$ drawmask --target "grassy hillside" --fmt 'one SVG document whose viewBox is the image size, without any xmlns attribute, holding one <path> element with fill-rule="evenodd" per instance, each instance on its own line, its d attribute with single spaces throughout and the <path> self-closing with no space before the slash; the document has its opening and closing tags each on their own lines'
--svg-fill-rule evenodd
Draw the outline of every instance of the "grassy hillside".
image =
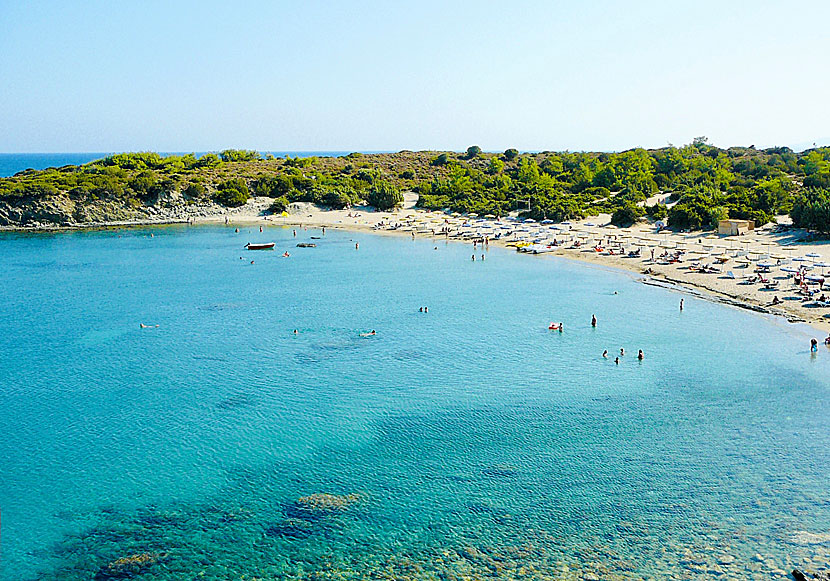
<svg viewBox="0 0 830 581">
<path fill-rule="evenodd" d="M 830 148 L 819 148 L 797 154 L 785 147 L 758 150 L 753 147 L 716 148 L 701 138 L 686 146 L 652 150 L 634 149 L 618 153 L 563 152 L 521 153 L 511 149 L 494 155 L 471 146 L 466 153 L 405 151 L 386 154 L 354 154 L 331 158 L 264 158 L 254 151 L 230 150 L 215 154 L 162 157 L 154 153 L 121 153 L 83 165 L 27 171 L 0 180 L 0 201 L 9 207 L 62 201 L 76 206 L 99 205 L 137 211 L 160 203 L 242 205 L 252 196 L 274 197 L 274 211 L 293 201 L 306 201 L 339 208 L 365 200 L 379 207 L 391 206 L 399 200 L 399 190 L 409 189 L 420 193 L 419 205 L 426 208 L 499 215 L 518 210 L 531 217 L 560 220 L 610 212 L 618 223 L 629 222 L 647 212 L 654 218 L 665 218 L 675 228 L 705 228 L 725 217 L 754 219 L 759 225 L 771 221 L 776 214 L 791 213 L 797 224 L 825 231 L 830 229 Z M 676 205 L 667 211 L 665 206 L 643 207 L 640 203 L 657 192 L 671 193 Z"/>
</svg>

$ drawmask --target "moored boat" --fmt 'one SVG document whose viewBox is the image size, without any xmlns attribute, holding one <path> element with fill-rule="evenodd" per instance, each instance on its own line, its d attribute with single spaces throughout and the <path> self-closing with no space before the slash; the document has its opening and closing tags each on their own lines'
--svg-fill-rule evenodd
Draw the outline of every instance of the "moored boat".
<svg viewBox="0 0 830 581">
<path fill-rule="evenodd" d="M 247 243 L 245 246 L 246 249 L 251 250 L 262 250 L 273 249 L 275 245 L 275 242 L 269 242 L 267 243 Z"/>
</svg>

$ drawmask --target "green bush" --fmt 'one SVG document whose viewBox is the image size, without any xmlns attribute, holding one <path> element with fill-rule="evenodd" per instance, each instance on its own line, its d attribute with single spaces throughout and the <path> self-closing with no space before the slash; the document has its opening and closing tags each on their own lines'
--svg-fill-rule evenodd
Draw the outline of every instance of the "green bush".
<svg viewBox="0 0 830 581">
<path fill-rule="evenodd" d="M 627 202 L 614 211 L 611 218 L 611 223 L 618 226 L 629 226 L 638 220 L 644 213 L 641 207 L 632 202 Z"/>
<path fill-rule="evenodd" d="M 430 164 L 436 166 L 442 166 L 447 164 L 449 160 L 449 155 L 446 153 L 442 153 L 431 159 Z"/>
<path fill-rule="evenodd" d="M 286 211 L 289 205 L 289 200 L 285 196 L 281 196 L 274 199 L 270 205 L 268 211 L 273 214 L 280 214 L 285 211 Z"/>
<path fill-rule="evenodd" d="M 514 160 L 518 157 L 519 153 L 517 149 L 513 148 L 512 148 L 505 150 L 503 155 L 506 161 L 510 162 Z"/>
<path fill-rule="evenodd" d="M 403 203 L 403 196 L 399 189 L 387 182 L 379 182 L 374 184 L 367 194 L 366 199 L 367 203 L 378 210 L 385 211 L 390 210 Z"/>
<path fill-rule="evenodd" d="M 261 159 L 260 155 L 257 151 L 249 150 L 244 150 L 228 149 L 222 151 L 220 154 L 221 160 L 225 162 L 240 162 L 253 161 Z"/>
<path fill-rule="evenodd" d="M 199 183 L 191 183 L 183 189 L 182 194 L 187 198 L 193 200 L 200 200 L 206 197 L 207 191 L 203 185 Z"/>
<path fill-rule="evenodd" d="M 810 188 L 805 191 L 795 199 L 790 215 L 795 226 L 815 230 L 822 232 L 830 232 L 830 189 Z"/>
<path fill-rule="evenodd" d="M 246 182 L 240 178 L 233 178 L 220 183 L 214 196 L 216 202 L 227 207 L 238 207 L 244 205 L 249 200 L 249 191 Z"/>
<path fill-rule="evenodd" d="M 664 204 L 658 203 L 652 206 L 645 206 L 645 212 L 651 219 L 656 220 L 663 220 L 667 217 L 668 211 Z"/>
</svg>

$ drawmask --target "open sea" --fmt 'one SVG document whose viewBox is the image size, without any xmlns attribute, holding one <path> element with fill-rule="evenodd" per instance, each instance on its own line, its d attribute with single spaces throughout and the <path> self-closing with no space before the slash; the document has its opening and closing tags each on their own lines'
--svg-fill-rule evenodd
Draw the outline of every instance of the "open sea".
<svg viewBox="0 0 830 581">
<path fill-rule="evenodd" d="M 830 350 L 809 353 L 811 330 L 643 283 L 627 274 L 553 257 L 533 257 L 494 247 L 473 263 L 469 244 L 349 232 L 245 227 L 179 226 L 44 234 L 3 233 L 0 277 L 0 506 L 2 517 L 0 580 L 359 579 L 776 579 L 795 566 L 818 569 L 830 566 Z M 244 251 L 248 242 L 276 241 L 276 251 Z M 564 333 L 548 331 L 550 321 L 564 321 Z M 295 243 L 314 241 L 317 248 L 296 248 Z"/>
</svg>

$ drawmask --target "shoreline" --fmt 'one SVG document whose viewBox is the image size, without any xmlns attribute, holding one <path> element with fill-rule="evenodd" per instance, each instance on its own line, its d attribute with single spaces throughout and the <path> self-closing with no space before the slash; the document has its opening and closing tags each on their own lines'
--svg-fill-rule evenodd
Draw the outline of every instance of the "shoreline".
<svg viewBox="0 0 830 581">
<path fill-rule="evenodd" d="M 765 303 L 749 292 L 742 292 L 733 281 L 713 274 L 691 274 L 682 267 L 634 258 L 599 253 L 590 248 L 568 248 L 563 246 L 536 256 L 550 255 L 632 274 L 646 284 L 687 293 L 715 302 L 783 320 L 790 324 L 804 324 L 817 331 L 830 333 L 830 315 L 810 317 L 801 304 L 790 304 L 794 300 L 786 300 L 776 307 Z M 188 219 L 158 219 L 110 222 L 63 226 L 27 228 L 13 227 L 0 228 L 0 232 L 19 233 L 44 233 L 187 225 L 224 225 L 227 218 L 229 226 L 270 226 L 335 229 L 375 234 L 412 237 L 411 231 L 377 228 L 376 223 L 383 219 L 402 219 L 401 215 L 374 211 L 363 208 L 351 211 L 310 209 L 306 211 L 285 216 L 262 215 L 262 205 L 252 205 L 220 214 L 194 216 Z M 438 234 L 414 233 L 416 238 L 428 238 L 466 243 L 470 241 Z M 402 212 L 417 215 L 435 215 L 414 208 L 412 200 Z M 509 241 L 504 239 L 490 239 L 491 245 L 509 248 Z M 682 235 L 669 232 L 665 237 Z M 806 251 L 813 247 L 804 245 Z"/>
</svg>

